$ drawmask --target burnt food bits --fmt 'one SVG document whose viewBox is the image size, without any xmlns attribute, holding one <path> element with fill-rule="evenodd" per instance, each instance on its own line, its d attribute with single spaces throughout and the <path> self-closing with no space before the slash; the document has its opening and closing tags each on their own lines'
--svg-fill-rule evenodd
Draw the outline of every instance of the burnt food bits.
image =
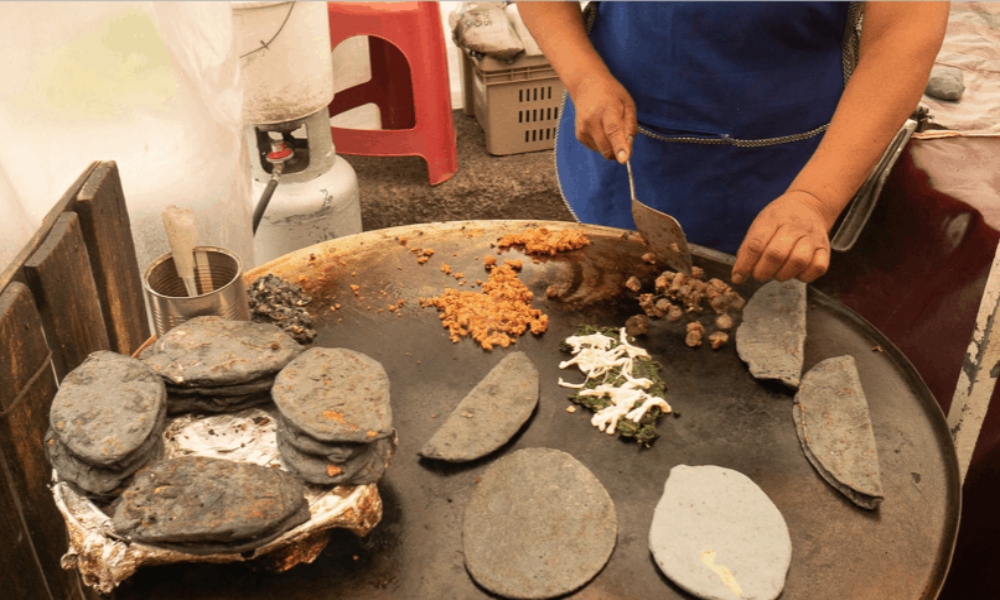
<svg viewBox="0 0 1000 600">
<path fill-rule="evenodd" d="M 168 394 L 168 413 L 175 414 L 189 411 L 232 412 L 269 401 L 270 388 L 277 373 L 303 350 L 297 342 L 275 325 L 229 320 L 213 316 L 194 318 L 174 328 L 156 342 L 149 351 L 143 353 L 142 360 L 165 380 Z"/>
<path fill-rule="evenodd" d="M 50 407 L 50 428 L 45 437 L 44 445 L 50 462 L 62 479 L 72 482 L 93 497 L 109 495 L 137 470 L 160 455 L 162 448 L 162 434 L 166 418 L 166 391 L 163 381 L 140 361 L 109 351 L 100 351 L 91 354 L 84 362 L 65 377 Z"/>
<path fill-rule="evenodd" d="M 321 485 L 362 485 L 376 482 L 383 475 L 397 443 L 392 423 L 389 380 L 382 365 L 366 355 L 348 349 L 315 347 L 308 350 L 289 363 L 277 376 L 271 393 L 280 414 L 277 432 L 277 442 L 282 461 L 291 471 L 308 482 Z"/>
<path fill-rule="evenodd" d="M 139 472 L 132 483 L 123 493 L 114 513 L 112 523 L 117 533 L 134 541 L 165 547 L 193 554 L 241 552 L 259 547 L 309 519 L 310 513 L 302 483 L 284 471 L 251 464 L 198 456 L 186 456 L 159 462 Z"/>
<path fill-rule="evenodd" d="M 313 341 L 317 333 L 314 327 L 314 318 L 305 308 L 313 299 L 304 293 L 300 286 L 287 282 L 270 273 L 257 279 L 249 286 L 248 297 L 252 321 L 277 325 L 301 344 L 307 344 Z"/>
</svg>

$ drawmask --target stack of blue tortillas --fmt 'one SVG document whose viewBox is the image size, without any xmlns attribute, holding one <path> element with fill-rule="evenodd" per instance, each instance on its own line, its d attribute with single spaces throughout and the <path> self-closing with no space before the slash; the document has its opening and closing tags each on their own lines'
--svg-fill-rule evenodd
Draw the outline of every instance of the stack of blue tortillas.
<svg viewBox="0 0 1000 600">
<path fill-rule="evenodd" d="M 112 523 L 117 533 L 133 541 L 160 546 L 193 554 L 226 553 L 241 552 L 259 547 L 309 519 L 310 513 L 302 482 L 286 472 L 253 464 L 196 456 L 187 456 L 159 462 L 139 472 L 132 483 L 123 493 L 115 510 Z"/>
<path fill-rule="evenodd" d="M 793 406 L 793 417 L 804 454 L 822 478 L 856 504 L 867 509 L 875 509 L 883 499 L 879 460 L 867 402 L 853 357 L 841 356 L 820 361 L 804 376 Z"/>
<path fill-rule="evenodd" d="M 72 482 L 87 494 L 93 496 L 109 496 L 137 470 L 162 454 L 162 433 L 166 420 L 166 389 L 160 377 L 139 361 L 113 352 L 100 351 L 91 354 L 80 366 L 67 374 L 53 400 L 50 410 L 50 425 L 44 444 L 49 460 L 62 479 Z"/>
<path fill-rule="evenodd" d="M 806 285 L 797 279 L 783 282 L 772 281 L 759 288 L 747 303 L 744 309 L 742 322 L 736 332 L 736 345 L 739 356 L 748 366 L 751 374 L 758 379 L 774 379 L 796 389 L 799 385 L 804 357 L 804 344 L 806 336 Z"/>
<path fill-rule="evenodd" d="M 396 445 L 396 436 L 392 424 L 389 378 L 381 364 L 364 354 L 346 349 L 313 347 L 293 360 L 277 375 L 271 394 L 280 413 L 277 432 L 277 443 L 282 462 L 294 473 L 306 481 L 320 485 L 363 485 L 379 481 L 388 465 Z"/>
<path fill-rule="evenodd" d="M 715 466 L 695 466 L 679 465 L 672 468 L 664 488 L 664 493 L 656 507 L 649 535 L 649 546 L 655 561 L 663 573 L 681 588 L 698 597 L 710 600 L 771 600 L 781 595 L 791 558 L 791 540 L 784 518 L 765 493 L 746 476 L 736 471 Z"/>
<path fill-rule="evenodd" d="M 434 435 L 418 453 L 423 457 L 453 462 L 471 461 L 493 452 L 509 441 L 526 422 L 538 404 L 539 388 L 538 370 L 524 352 L 514 352 L 507 356 L 489 372 L 485 378 L 462 400 Z"/>
<path fill-rule="evenodd" d="M 616 543 L 617 519 L 615 508 L 606 490 L 587 468 L 567 453 L 554 449 L 530 448 L 515 452 L 491 465 L 483 474 L 465 509 L 462 532 L 464 553 L 467 570 L 476 582 L 489 591 L 508 598 L 527 599 L 550 598 L 566 594 L 584 585 L 598 574 L 610 557 Z"/>
<path fill-rule="evenodd" d="M 275 375 L 302 351 L 302 346 L 275 325 L 225 319 L 215 316 L 204 316 L 189 320 L 172 329 L 140 355 L 141 359 L 165 380 L 168 394 L 168 412 L 172 414 L 190 411 L 231 412 L 268 402 Z"/>
</svg>

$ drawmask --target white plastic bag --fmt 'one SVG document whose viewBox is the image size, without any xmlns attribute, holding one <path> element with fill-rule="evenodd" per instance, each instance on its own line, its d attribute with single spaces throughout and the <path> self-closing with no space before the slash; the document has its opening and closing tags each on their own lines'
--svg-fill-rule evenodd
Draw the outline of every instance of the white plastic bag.
<svg viewBox="0 0 1000 600">
<path fill-rule="evenodd" d="M 232 42 L 232 17 L 229 3 L 201 2 L 16 2 L 3 5 L 5 33 L 0 38 L 0 82 L 0 128 L 6 139 L 0 146 L 0 162 L 30 223 L 37 223 L 92 160 L 116 160 L 130 214 L 140 269 L 169 250 L 159 214 L 170 203 L 196 211 L 201 244 L 224 246 L 240 255 L 246 264 L 253 264 L 251 226 L 250 169 L 242 126 L 242 96 L 238 62 Z M 0 192 L 0 203 L 11 204 Z"/>
<path fill-rule="evenodd" d="M 528 30 L 519 14 L 518 8 L 516 3 L 510 3 L 504 9 L 505 14 L 517 33 L 525 49 L 525 56 L 540 56 L 543 54 L 540 48 Z"/>
<path fill-rule="evenodd" d="M 468 49 L 475 55 L 484 55 L 503 61 L 512 61 L 524 53 L 525 47 L 504 11 L 503 2 L 467 2 L 462 5 L 453 28 L 454 42 L 460 47 Z"/>
</svg>

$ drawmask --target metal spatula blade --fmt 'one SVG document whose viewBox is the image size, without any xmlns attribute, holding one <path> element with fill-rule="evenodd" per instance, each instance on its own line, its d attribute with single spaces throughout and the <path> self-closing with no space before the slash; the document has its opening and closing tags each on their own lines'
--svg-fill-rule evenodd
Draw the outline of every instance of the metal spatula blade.
<svg viewBox="0 0 1000 600">
<path fill-rule="evenodd" d="M 692 262 L 690 251 L 683 229 L 675 218 L 648 206 L 639 201 L 636 196 L 634 183 L 630 161 L 626 161 L 630 186 L 632 214 L 637 230 L 656 257 L 677 271 L 691 274 Z"/>
</svg>

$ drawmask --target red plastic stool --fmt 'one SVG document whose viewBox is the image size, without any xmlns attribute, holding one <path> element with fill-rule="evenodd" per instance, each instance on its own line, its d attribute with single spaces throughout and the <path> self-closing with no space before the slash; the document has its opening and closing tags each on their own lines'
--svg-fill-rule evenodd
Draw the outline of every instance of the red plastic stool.
<svg viewBox="0 0 1000 600">
<path fill-rule="evenodd" d="M 380 109 L 383 130 L 360 130 L 331 127 L 336 152 L 344 154 L 384 156 L 421 156 L 427 161 L 430 184 L 437 185 L 449 179 L 458 169 L 456 142 L 451 105 L 447 58 L 439 7 L 436 2 L 383 2 L 361 3 L 327 2 L 331 37 L 331 51 L 344 40 L 359 35 L 368 35 L 372 77 L 369 81 L 337 93 L 329 106 L 330 117 L 373 101 Z"/>
</svg>

